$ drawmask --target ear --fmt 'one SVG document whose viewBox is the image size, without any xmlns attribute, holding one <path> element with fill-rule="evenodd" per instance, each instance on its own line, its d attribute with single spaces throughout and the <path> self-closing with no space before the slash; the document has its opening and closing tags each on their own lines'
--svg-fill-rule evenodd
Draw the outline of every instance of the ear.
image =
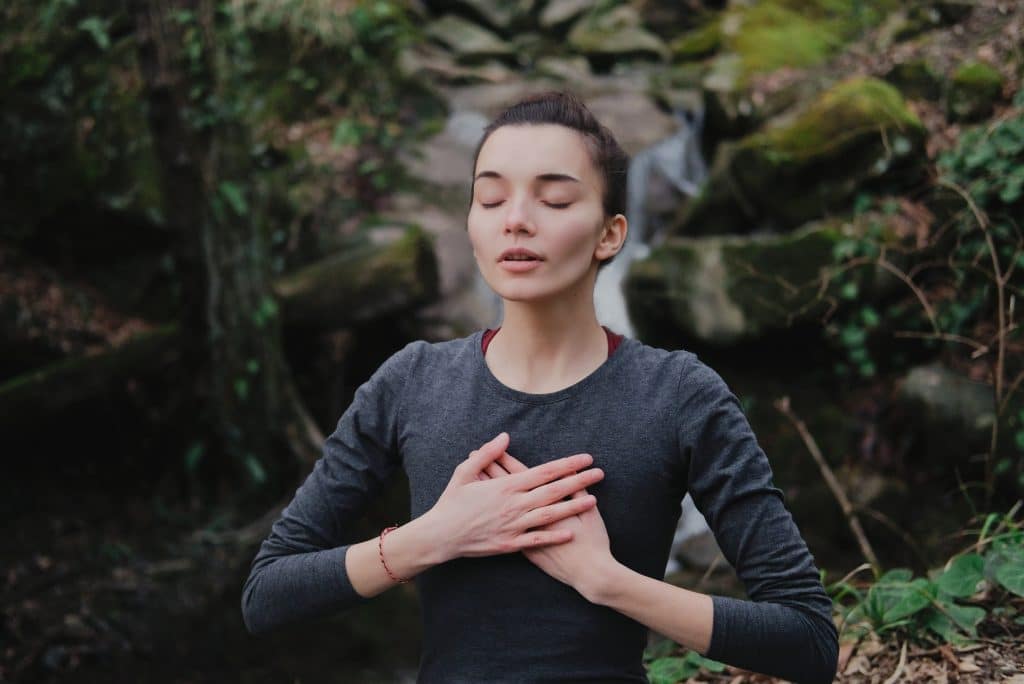
<svg viewBox="0 0 1024 684">
<path fill-rule="evenodd" d="M 628 232 L 628 223 L 626 217 L 622 214 L 617 214 L 605 222 L 600 239 L 595 249 L 594 257 L 600 261 L 610 258 L 620 251 L 626 239 Z"/>
</svg>

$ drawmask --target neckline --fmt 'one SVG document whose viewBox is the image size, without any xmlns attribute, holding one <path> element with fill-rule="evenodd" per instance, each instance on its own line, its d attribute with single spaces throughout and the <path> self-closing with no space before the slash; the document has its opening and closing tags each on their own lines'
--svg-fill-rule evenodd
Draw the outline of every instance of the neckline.
<svg viewBox="0 0 1024 684">
<path fill-rule="evenodd" d="M 571 385 L 550 393 L 528 393 L 507 386 L 496 377 L 486 363 L 481 344 L 485 330 L 479 330 L 472 335 L 474 359 L 478 367 L 477 372 L 484 377 L 486 384 L 498 394 L 521 403 L 536 404 L 546 404 L 566 400 L 582 392 L 621 365 L 623 358 L 632 350 L 635 340 L 624 335 L 615 352 L 606 358 L 604 362 L 588 375 Z"/>
</svg>

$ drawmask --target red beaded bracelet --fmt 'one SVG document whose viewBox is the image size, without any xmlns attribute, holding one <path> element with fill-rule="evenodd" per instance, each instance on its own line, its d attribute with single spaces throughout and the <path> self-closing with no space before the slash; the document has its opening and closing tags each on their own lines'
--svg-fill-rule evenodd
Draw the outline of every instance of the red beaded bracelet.
<svg viewBox="0 0 1024 684">
<path fill-rule="evenodd" d="M 400 583 L 408 583 L 409 580 L 400 578 L 393 574 L 388 567 L 384 559 L 382 545 L 384 536 L 393 530 L 397 529 L 397 526 L 390 526 L 381 531 L 378 544 L 379 555 L 382 564 L 389 577 L 394 581 Z"/>
</svg>

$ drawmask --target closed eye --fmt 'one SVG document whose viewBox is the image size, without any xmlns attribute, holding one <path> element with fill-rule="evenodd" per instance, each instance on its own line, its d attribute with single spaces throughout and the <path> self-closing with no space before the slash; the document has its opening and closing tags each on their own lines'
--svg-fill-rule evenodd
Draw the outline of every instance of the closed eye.
<svg viewBox="0 0 1024 684">
<path fill-rule="evenodd" d="M 569 207 L 571 204 L 571 202 L 558 203 L 544 202 L 548 207 L 556 209 L 563 209 Z M 498 202 L 487 203 L 481 202 L 480 204 L 483 208 L 488 209 L 496 207 L 500 205 L 504 201 L 496 201 Z"/>
</svg>

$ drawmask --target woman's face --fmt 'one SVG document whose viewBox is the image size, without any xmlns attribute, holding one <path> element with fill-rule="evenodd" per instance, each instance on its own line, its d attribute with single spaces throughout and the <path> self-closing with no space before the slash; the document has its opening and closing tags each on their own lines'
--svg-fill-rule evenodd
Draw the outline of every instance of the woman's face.
<svg viewBox="0 0 1024 684">
<path fill-rule="evenodd" d="M 606 224 L 602 201 L 602 180 L 590 157 L 582 135 L 572 129 L 554 124 L 506 125 L 495 130 L 481 147 L 474 172 L 473 197 L 467 221 L 469 236 L 478 266 L 485 280 L 503 299 L 517 301 L 544 299 L 576 291 L 597 273 L 597 261 L 611 256 L 618 249 L 602 239 Z"/>
</svg>

